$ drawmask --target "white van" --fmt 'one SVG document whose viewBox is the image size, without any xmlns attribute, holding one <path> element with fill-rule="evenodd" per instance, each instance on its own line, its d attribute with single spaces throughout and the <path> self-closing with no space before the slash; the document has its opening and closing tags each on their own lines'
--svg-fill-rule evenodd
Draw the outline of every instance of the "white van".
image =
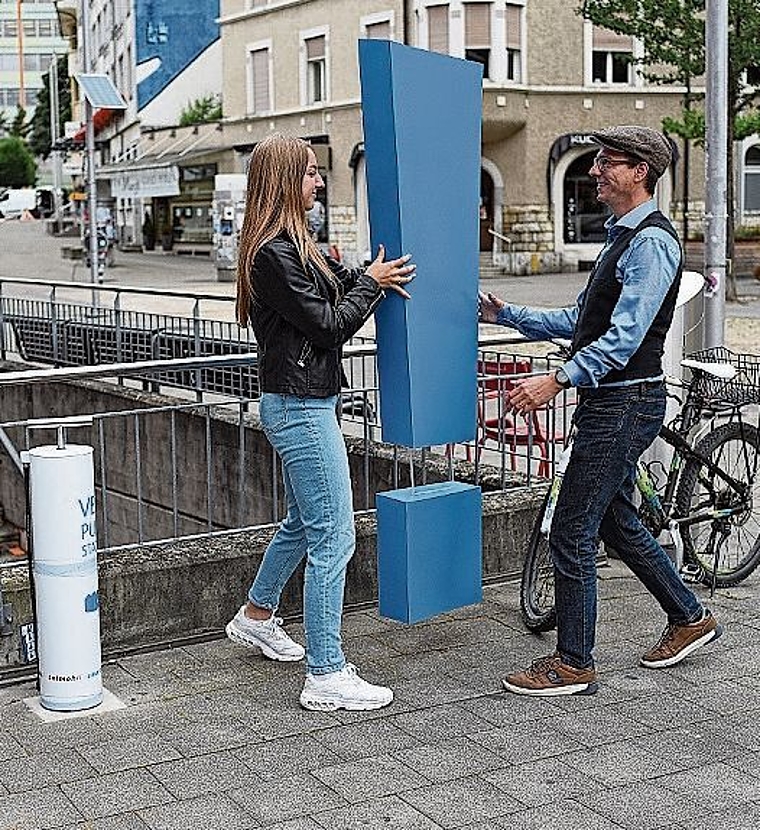
<svg viewBox="0 0 760 830">
<path fill-rule="evenodd" d="M 24 211 L 34 211 L 37 204 L 37 194 L 35 188 L 26 188 L 24 189 L 8 189 L 0 194 L 0 218 L 10 219 L 20 217 Z"/>
</svg>

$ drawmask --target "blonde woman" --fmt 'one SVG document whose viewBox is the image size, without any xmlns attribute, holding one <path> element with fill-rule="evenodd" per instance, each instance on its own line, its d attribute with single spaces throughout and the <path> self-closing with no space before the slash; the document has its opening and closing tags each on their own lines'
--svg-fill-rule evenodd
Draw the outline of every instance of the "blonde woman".
<svg viewBox="0 0 760 830">
<path fill-rule="evenodd" d="M 309 231 L 306 214 L 314 205 L 317 191 L 323 184 L 313 150 L 301 139 L 274 134 L 254 147 L 248 173 L 246 212 L 240 239 L 237 291 L 237 316 L 240 326 L 253 326 L 258 346 L 258 369 L 261 388 L 260 417 L 265 433 L 281 459 L 288 513 L 267 549 L 247 599 L 225 631 L 230 638 L 275 660 L 296 661 L 306 655 L 307 673 L 300 704 L 311 710 L 372 710 L 388 705 L 394 697 L 391 689 L 364 681 L 343 654 L 340 632 L 346 567 L 355 547 L 352 494 L 346 448 L 336 416 L 341 386 L 341 347 L 361 327 L 384 297 L 384 288 L 409 297 L 403 286 L 415 271 L 407 256 L 385 262 L 383 248 L 367 269 L 350 270 L 323 256 Z M 275 614 L 284 585 L 305 557 L 304 616 L 306 650 L 288 636 Z"/>
</svg>

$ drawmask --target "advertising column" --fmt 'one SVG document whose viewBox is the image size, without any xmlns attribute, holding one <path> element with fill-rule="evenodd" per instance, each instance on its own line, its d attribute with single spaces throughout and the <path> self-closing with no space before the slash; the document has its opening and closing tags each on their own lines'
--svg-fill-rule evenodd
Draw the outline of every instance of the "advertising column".
<svg viewBox="0 0 760 830">
<path fill-rule="evenodd" d="M 59 711 L 76 711 L 97 706 L 103 699 L 101 660 L 97 560 L 96 515 L 92 446 L 66 445 L 61 448 L 54 446 L 42 446 L 29 451 L 30 477 L 30 505 L 33 548 L 33 570 L 36 593 L 37 645 L 39 663 L 40 703 L 44 708 Z"/>
</svg>

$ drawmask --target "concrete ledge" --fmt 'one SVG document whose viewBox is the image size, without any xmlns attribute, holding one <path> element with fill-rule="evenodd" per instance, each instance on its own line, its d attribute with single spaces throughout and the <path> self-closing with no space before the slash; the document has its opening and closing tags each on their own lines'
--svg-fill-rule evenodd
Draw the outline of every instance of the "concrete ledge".
<svg viewBox="0 0 760 830">
<path fill-rule="evenodd" d="M 251 531 L 124 551 L 103 558 L 99 565 L 103 652 L 161 643 L 174 639 L 221 631 L 242 602 L 265 549 L 275 530 L 273 525 Z M 544 488 L 483 494 L 483 571 L 485 580 L 516 578 L 519 574 L 534 518 L 543 498 Z M 377 601 L 376 540 L 375 514 L 356 516 L 357 551 L 348 568 L 345 601 L 348 607 Z M 14 634 L 0 640 L 0 667 L 21 665 L 19 626 L 32 621 L 27 570 L 22 568 L 4 574 L 4 596 L 14 609 Z M 286 589 L 280 611 L 284 616 L 297 617 L 302 613 L 302 572 L 300 568 Z"/>
</svg>

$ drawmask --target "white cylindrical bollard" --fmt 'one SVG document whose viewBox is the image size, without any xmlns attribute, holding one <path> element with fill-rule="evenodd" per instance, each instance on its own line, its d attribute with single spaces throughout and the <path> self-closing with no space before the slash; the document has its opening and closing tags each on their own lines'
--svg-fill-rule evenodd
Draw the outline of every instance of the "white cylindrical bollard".
<svg viewBox="0 0 760 830">
<path fill-rule="evenodd" d="M 30 504 L 33 548 L 33 570 L 36 594 L 37 638 L 41 705 L 45 708 L 60 711 L 76 711 L 93 707 L 103 700 L 98 589 L 95 492 L 94 487 L 93 450 L 90 446 L 68 445 L 62 448 L 50 445 L 29 450 L 30 476 Z"/>
</svg>

